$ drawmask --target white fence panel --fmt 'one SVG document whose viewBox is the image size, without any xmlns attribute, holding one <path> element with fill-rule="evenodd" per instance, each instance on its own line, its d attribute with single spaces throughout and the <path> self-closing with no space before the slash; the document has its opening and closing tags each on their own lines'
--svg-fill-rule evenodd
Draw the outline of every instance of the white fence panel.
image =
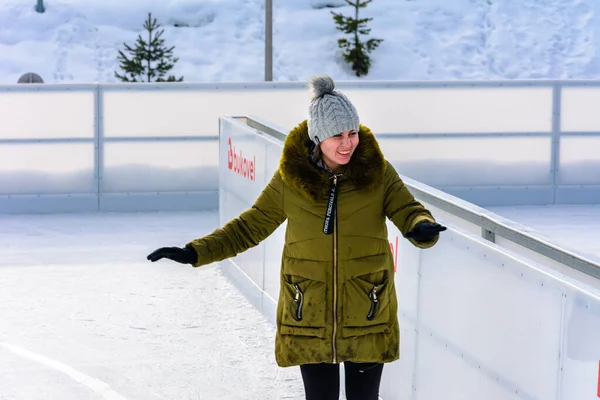
<svg viewBox="0 0 600 400">
<path fill-rule="evenodd" d="M 2 117 L 0 123 L 0 139 L 16 138 L 22 139 L 84 138 L 93 139 L 95 134 L 95 96 L 96 88 L 92 86 L 84 86 L 73 90 L 48 90 L 6 91 L 0 91 L 0 110 L 2 110 Z"/>
<path fill-rule="evenodd" d="M 578 86 L 574 87 L 566 87 L 562 89 L 561 108 L 561 122 L 560 129 L 564 132 L 596 132 L 600 131 L 600 116 L 596 106 L 600 100 L 600 88 L 592 86 Z"/>
<path fill-rule="evenodd" d="M 422 254 L 419 311 L 419 333 L 440 342 L 432 356 L 432 363 L 419 363 L 418 376 L 423 377 L 423 382 L 417 382 L 417 388 L 427 388 L 428 393 L 436 392 L 456 399 L 465 398 L 503 399 L 507 393 L 512 393 L 523 399 L 556 399 L 561 335 L 562 297 L 559 282 L 548 278 L 534 268 L 477 238 L 450 231 L 432 251 L 426 251 Z M 466 387 L 454 386 L 455 391 L 448 391 L 446 380 L 458 378 L 455 373 L 436 386 L 428 373 L 439 369 L 441 373 L 452 369 L 454 364 L 460 364 L 466 377 L 477 371 L 477 379 L 484 379 L 487 384 L 468 389 L 470 379 L 459 379 Z M 439 350 L 452 355 L 448 366 L 436 361 Z"/>
<path fill-rule="evenodd" d="M 236 125 L 230 120 L 221 120 L 220 150 L 219 177 L 221 183 L 219 187 L 219 205 L 220 221 L 227 221 L 236 217 L 251 206 L 271 177 L 265 175 L 268 141 L 253 128 Z M 230 270 L 228 275 L 235 281 L 245 285 L 251 283 L 247 289 L 252 289 L 252 284 L 256 285 L 255 290 L 246 291 L 252 294 L 251 302 L 261 310 L 264 286 L 264 243 L 241 254 L 236 257 L 244 266 L 243 270 Z"/>
<path fill-rule="evenodd" d="M 56 203 L 49 196 L 64 196 L 63 210 L 87 210 L 151 210 L 216 208 L 218 201 L 218 118 L 223 115 L 257 115 L 267 118 L 286 132 L 306 118 L 310 95 L 304 83 L 282 82 L 190 84 L 186 83 L 81 85 L 22 85 L 0 86 L 0 106 L 9 111 L 0 122 L 0 212 L 54 212 Z M 338 87 L 346 92 L 357 106 L 362 120 L 379 138 L 386 156 L 402 174 L 483 206 L 502 205 L 600 202 L 600 157 L 591 150 L 597 146 L 600 135 L 592 101 L 600 92 L 600 82 L 545 81 L 461 82 L 337 82 Z M 75 163 L 69 171 L 49 176 L 49 165 L 56 166 Z M 30 201 L 21 202 L 17 196 L 29 195 Z M 88 195 L 88 203 L 73 200 Z M 29 177 L 16 187 L 19 176 Z M 87 154 L 88 162 L 80 163 L 83 154 Z M 28 168 L 17 167 L 25 162 Z"/>
<path fill-rule="evenodd" d="M 0 87 L 0 107 L 3 111 L 0 120 L 0 213 L 35 212 L 49 210 L 56 212 L 83 211 L 96 208 L 98 203 L 96 194 L 98 189 L 96 152 L 97 146 L 96 134 L 97 120 L 96 107 L 97 85 L 76 85 L 67 90 L 54 86 L 36 88 L 32 87 Z"/>
<path fill-rule="evenodd" d="M 562 361 L 561 370 L 561 382 L 560 399 L 597 400 L 600 396 L 600 296 L 596 291 L 596 295 L 592 294 L 593 290 L 585 291 L 573 288 L 564 292 L 566 300 L 563 323 L 564 338 L 561 349 Z"/>
<path fill-rule="evenodd" d="M 463 133 L 493 133 L 552 132 L 552 87 L 483 87 L 469 86 L 422 87 L 416 86 L 375 88 L 368 90 L 369 95 L 365 96 L 365 86 L 357 88 L 340 84 L 349 87 L 345 91 L 356 105 L 362 120 L 376 132 L 412 134 L 416 133 L 429 134 L 446 133 L 450 134 Z"/>
</svg>

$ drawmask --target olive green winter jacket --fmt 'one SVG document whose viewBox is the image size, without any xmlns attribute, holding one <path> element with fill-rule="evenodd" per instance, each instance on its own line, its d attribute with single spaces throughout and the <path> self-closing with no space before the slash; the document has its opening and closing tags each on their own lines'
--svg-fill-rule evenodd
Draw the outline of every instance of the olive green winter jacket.
<svg viewBox="0 0 600 400">
<path fill-rule="evenodd" d="M 289 133 L 285 142 L 279 168 L 252 207 L 209 235 L 189 243 L 198 253 L 196 267 L 232 257 L 260 243 L 287 219 L 280 278 L 281 285 L 277 311 L 277 330 L 275 348 L 277 364 L 283 367 L 310 363 L 373 362 L 390 362 L 399 358 L 399 328 L 397 316 L 397 300 L 394 282 L 394 265 L 385 221 L 388 217 L 405 236 L 420 220 L 434 221 L 433 217 L 410 193 L 390 163 L 385 160 L 375 138 L 369 129 L 361 125 L 359 132 L 359 143 L 349 163 L 333 176 L 310 160 L 313 146 L 308 137 L 306 120 Z M 337 180 L 337 202 L 333 208 L 333 233 L 323 233 L 331 189 Z M 437 238 L 427 243 L 410 242 L 421 248 L 432 247 Z"/>
</svg>

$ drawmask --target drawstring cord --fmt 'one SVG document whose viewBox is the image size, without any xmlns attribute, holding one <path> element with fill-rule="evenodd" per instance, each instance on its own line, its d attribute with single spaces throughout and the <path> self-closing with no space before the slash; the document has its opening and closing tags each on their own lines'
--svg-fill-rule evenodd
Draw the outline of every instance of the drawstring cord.
<svg viewBox="0 0 600 400">
<path fill-rule="evenodd" d="M 368 367 L 360 369 L 359 370 L 360 373 L 363 373 L 376 367 L 380 364 L 378 363 L 374 363 L 374 364 Z"/>
</svg>

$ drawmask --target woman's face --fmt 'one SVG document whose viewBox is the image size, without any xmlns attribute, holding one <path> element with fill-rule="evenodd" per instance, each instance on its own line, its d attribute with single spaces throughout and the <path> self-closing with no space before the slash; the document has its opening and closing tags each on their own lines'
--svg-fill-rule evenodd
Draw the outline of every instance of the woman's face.
<svg viewBox="0 0 600 400">
<path fill-rule="evenodd" d="M 320 147 L 324 162 L 331 170 L 335 171 L 341 166 L 347 164 L 350 160 L 354 151 L 359 143 L 358 131 L 354 130 L 349 130 L 340 133 L 337 135 L 328 138 L 320 143 Z"/>
</svg>

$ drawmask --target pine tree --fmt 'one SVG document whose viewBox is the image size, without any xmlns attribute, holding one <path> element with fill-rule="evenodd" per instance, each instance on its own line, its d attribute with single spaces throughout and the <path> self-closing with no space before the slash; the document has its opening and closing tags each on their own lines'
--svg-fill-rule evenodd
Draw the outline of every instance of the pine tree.
<svg viewBox="0 0 600 400">
<path fill-rule="evenodd" d="M 115 76 L 124 82 L 170 82 L 183 81 L 183 77 L 177 78 L 170 74 L 166 79 L 164 78 L 178 60 L 180 60 L 172 55 L 175 46 L 168 48 L 164 45 L 165 41 L 162 38 L 163 30 L 156 32 L 160 26 L 155 18 L 149 13 L 148 18 L 145 22 L 144 27 L 148 34 L 148 39 L 146 42 L 139 34 L 134 48 L 124 43 L 125 50 L 129 53 L 130 57 L 127 57 L 122 50 L 119 50 L 118 60 L 123 74 L 115 72 Z"/>
<path fill-rule="evenodd" d="M 331 12 L 338 29 L 344 33 L 351 35 L 351 39 L 342 38 L 338 40 L 338 44 L 343 53 L 344 58 L 348 63 L 352 64 L 352 68 L 355 72 L 356 76 L 367 75 L 371 65 L 371 61 L 369 54 L 376 49 L 383 40 L 371 38 L 364 43 L 361 40 L 360 35 L 368 35 L 371 30 L 365 26 L 373 18 L 367 18 L 359 19 L 359 9 L 367 6 L 373 0 L 364 0 L 366 1 L 357 0 L 353 1 L 349 0 L 344 1 L 355 8 L 355 17 L 350 17 L 344 16 L 340 13 Z"/>
</svg>

